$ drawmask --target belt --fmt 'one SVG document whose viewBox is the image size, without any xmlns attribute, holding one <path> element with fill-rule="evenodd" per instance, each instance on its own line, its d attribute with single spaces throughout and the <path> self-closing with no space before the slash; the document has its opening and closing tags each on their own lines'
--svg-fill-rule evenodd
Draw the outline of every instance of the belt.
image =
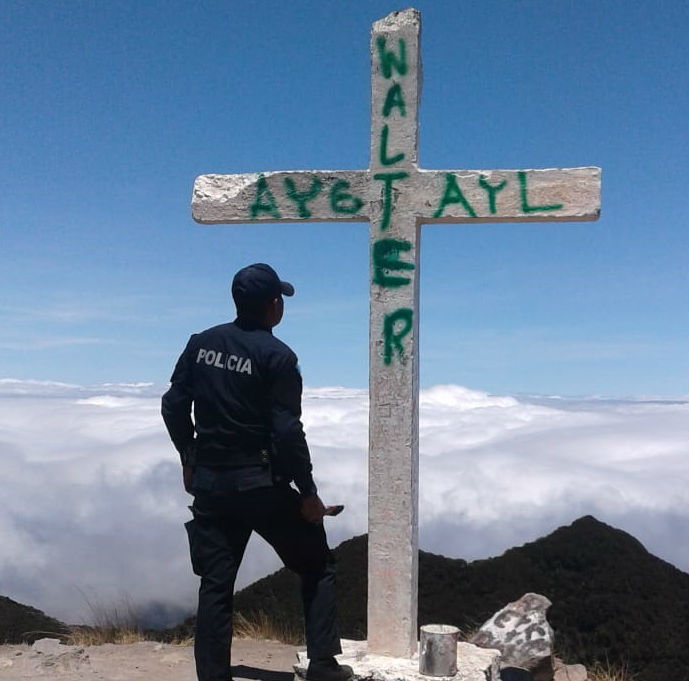
<svg viewBox="0 0 689 681">
<path fill-rule="evenodd" d="M 232 451 L 222 450 L 217 450 L 209 452 L 200 449 L 196 452 L 195 463 L 198 465 L 215 466 L 219 466 L 231 468 L 239 468 L 253 466 L 266 466 L 270 464 L 270 451 L 267 447 L 256 450 L 236 450 Z"/>
</svg>

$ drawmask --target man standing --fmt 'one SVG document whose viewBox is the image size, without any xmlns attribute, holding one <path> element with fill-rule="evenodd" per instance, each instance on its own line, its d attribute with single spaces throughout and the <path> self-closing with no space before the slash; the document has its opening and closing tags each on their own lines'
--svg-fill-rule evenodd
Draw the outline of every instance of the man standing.
<svg viewBox="0 0 689 681">
<path fill-rule="evenodd" d="M 320 499 L 312 477 L 312 465 L 300 417 L 302 384 L 296 357 L 290 348 L 272 335 L 272 330 L 283 318 L 284 296 L 293 296 L 294 286 L 281 280 L 271 267 L 259 262 L 237 271 L 232 283 L 232 295 L 238 312 L 235 320 L 192 335 L 174 369 L 170 388 L 162 398 L 162 415 L 172 441 L 182 459 L 184 488 L 194 496 L 193 519 L 187 523 L 193 572 L 201 577 L 194 650 L 199 681 L 227 681 L 231 679 L 230 656 L 234 581 L 250 535 L 254 530 L 273 546 L 285 565 L 301 576 L 307 648 L 310 664 L 306 674 L 309 681 L 346 681 L 352 677 L 352 668 L 338 664 L 334 656 L 341 652 L 336 620 L 334 560 L 328 547 L 322 521 L 327 510 Z"/>
</svg>

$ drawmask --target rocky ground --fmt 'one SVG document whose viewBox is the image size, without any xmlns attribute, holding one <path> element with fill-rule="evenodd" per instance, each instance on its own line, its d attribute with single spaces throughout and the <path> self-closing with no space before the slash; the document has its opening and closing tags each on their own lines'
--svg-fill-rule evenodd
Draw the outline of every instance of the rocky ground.
<svg viewBox="0 0 689 681">
<path fill-rule="evenodd" d="M 0 681 L 26 679 L 58 679 L 62 681 L 98 680 L 103 681 L 133 681 L 140 678 L 149 681 L 193 681 L 197 678 L 194 669 L 192 647 L 148 642 L 128 644 L 107 644 L 96 646 L 67 646 L 42 640 L 33 645 L 0 645 Z M 236 639 L 233 643 L 233 678 L 255 681 L 292 681 L 294 676 L 293 669 L 296 660 L 297 647 L 271 641 Z"/>
</svg>

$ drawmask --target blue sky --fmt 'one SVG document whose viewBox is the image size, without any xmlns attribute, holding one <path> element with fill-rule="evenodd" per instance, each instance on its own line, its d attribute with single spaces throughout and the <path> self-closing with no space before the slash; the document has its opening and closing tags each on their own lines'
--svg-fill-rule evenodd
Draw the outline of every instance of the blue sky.
<svg viewBox="0 0 689 681">
<path fill-rule="evenodd" d="M 227 289 L 234 271 L 249 262 L 268 261 L 298 289 L 277 334 L 297 350 L 307 385 L 366 387 L 368 368 L 368 228 L 364 224 L 197 226 L 189 216 L 193 178 L 201 173 L 368 166 L 370 77 L 368 41 L 371 22 L 401 6 L 390 2 L 0 2 L 0 182 L 0 377 L 74 382 L 165 381 L 189 333 L 233 317 Z M 421 108 L 420 161 L 424 168 L 516 168 L 597 165 L 603 168 L 602 218 L 596 223 L 434 225 L 423 228 L 421 278 L 421 384 L 453 383 L 500 393 L 630 396 L 687 394 L 688 281 L 689 91 L 688 4 L 684 2 L 494 0 L 483 2 L 421 2 L 424 79 Z"/>
</svg>

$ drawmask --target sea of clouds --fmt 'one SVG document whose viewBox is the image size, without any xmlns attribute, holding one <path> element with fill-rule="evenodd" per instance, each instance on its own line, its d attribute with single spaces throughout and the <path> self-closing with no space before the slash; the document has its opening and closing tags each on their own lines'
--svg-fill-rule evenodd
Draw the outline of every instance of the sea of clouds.
<svg viewBox="0 0 689 681">
<path fill-rule="evenodd" d="M 198 579 L 191 573 L 183 523 L 190 518 L 178 460 L 159 416 L 160 396 L 166 387 L 147 384 L 112 384 L 85 386 L 0 378 L 0 466 L 3 488 L 0 497 L 0 593 L 71 623 L 89 620 L 94 608 L 126 602 L 137 605 L 152 624 L 168 624 L 193 610 Z M 420 546 L 425 550 L 470 560 L 498 555 L 507 549 L 535 539 L 586 514 L 633 534 L 655 555 L 689 572 L 689 446 L 687 435 L 689 404 L 686 400 L 608 400 L 493 395 L 451 384 L 422 390 L 420 400 Z M 366 531 L 368 391 L 339 388 L 305 389 L 303 417 L 321 496 L 326 504 L 345 503 L 345 513 L 325 520 L 331 545 Z M 281 566 L 269 547 L 254 536 L 239 575 L 238 586 L 245 585 Z"/>
</svg>

